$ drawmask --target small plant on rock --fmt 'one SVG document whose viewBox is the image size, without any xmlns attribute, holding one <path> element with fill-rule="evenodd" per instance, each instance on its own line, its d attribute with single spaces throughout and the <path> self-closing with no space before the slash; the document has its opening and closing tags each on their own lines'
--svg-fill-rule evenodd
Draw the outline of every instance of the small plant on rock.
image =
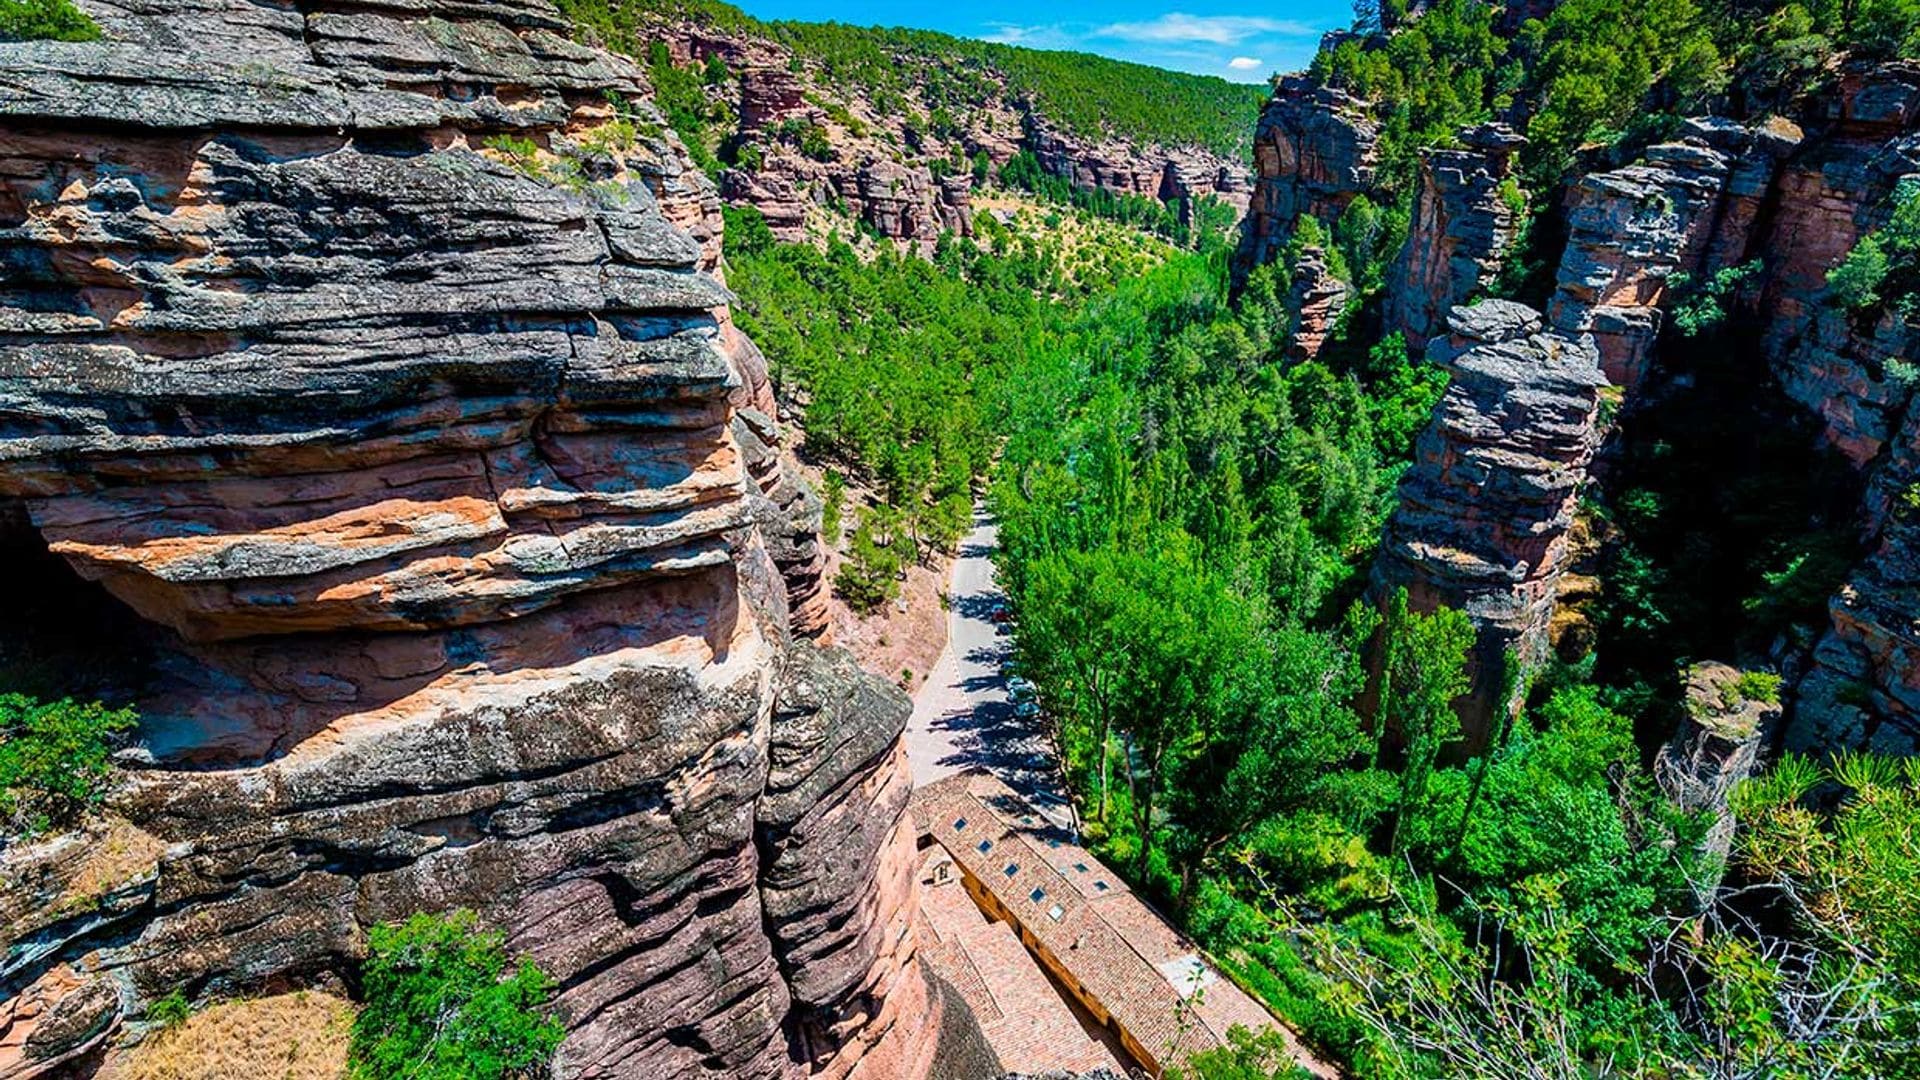
<svg viewBox="0 0 1920 1080">
<path fill-rule="evenodd" d="M 97 40 L 101 35 L 99 27 L 69 0 L 0 0 L 0 41 L 56 41 L 75 42 Z"/>
</svg>

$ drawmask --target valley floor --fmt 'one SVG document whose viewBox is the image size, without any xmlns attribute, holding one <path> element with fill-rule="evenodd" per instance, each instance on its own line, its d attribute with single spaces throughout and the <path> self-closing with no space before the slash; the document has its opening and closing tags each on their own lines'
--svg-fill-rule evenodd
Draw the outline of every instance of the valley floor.
<svg viewBox="0 0 1920 1080">
<path fill-rule="evenodd" d="M 1039 717 L 1018 718 L 1007 689 L 1004 667 L 1013 650 L 1006 624 L 993 621 L 993 611 L 1006 600 L 995 579 L 992 558 L 997 542 L 997 526 L 984 511 L 977 511 L 972 531 L 963 540 L 950 574 L 947 644 L 918 691 L 906 738 L 915 787 L 970 769 L 986 769 L 1030 801 L 1058 826 L 1074 827 L 1072 804 L 1065 796 L 1057 756 Z"/>
</svg>

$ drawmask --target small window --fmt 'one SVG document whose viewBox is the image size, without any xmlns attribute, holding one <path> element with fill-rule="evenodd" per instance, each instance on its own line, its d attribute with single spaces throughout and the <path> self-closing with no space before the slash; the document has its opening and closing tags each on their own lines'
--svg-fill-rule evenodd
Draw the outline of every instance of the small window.
<svg viewBox="0 0 1920 1080">
<path fill-rule="evenodd" d="M 1008 863 L 1005 867 L 1003 872 L 1008 878 L 1012 878 L 1017 874 L 1019 867 L 1017 863 Z"/>
<path fill-rule="evenodd" d="M 1047 912 L 1048 917 L 1055 922 L 1060 922 L 1064 915 L 1064 910 L 1062 906 L 1056 903 L 1050 906 Z"/>
<path fill-rule="evenodd" d="M 963 816 L 955 819 L 952 826 L 957 831 L 964 830 L 967 826 L 969 821 Z"/>
<path fill-rule="evenodd" d="M 993 842 L 989 839 L 983 839 L 977 846 L 977 850 L 983 854 L 989 852 L 993 846 Z"/>
<path fill-rule="evenodd" d="M 1048 846 L 1055 849 L 1059 848 L 1061 845 L 1061 841 L 1057 838 L 1049 839 Z"/>
<path fill-rule="evenodd" d="M 1094 883 L 1095 890 L 1103 892 L 1109 890 L 1110 886 L 1103 880 L 1099 880 Z"/>
<path fill-rule="evenodd" d="M 1074 868 L 1077 872 L 1084 873 L 1090 872 L 1088 866 L 1083 862 L 1074 863 Z"/>
<path fill-rule="evenodd" d="M 1046 897 L 1045 889 L 1036 887 L 1030 892 L 1029 897 L 1032 902 L 1037 903 L 1041 901 Z"/>
</svg>

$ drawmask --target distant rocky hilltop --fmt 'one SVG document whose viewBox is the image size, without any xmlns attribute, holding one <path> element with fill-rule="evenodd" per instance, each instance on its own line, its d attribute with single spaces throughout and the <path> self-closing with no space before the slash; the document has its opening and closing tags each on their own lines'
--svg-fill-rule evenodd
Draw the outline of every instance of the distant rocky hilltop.
<svg viewBox="0 0 1920 1080">
<path fill-rule="evenodd" d="M 103 822 L 0 854 L 0 1075 L 86 1075 L 147 1028 L 156 1000 L 240 997 L 350 980 L 371 925 L 417 912 L 471 907 L 557 980 L 561 1077 L 916 1077 L 966 1028 L 916 962 L 900 691 L 800 638 L 819 590 L 818 504 L 783 457 L 762 356 L 731 324 L 720 262 L 719 197 L 651 106 L 643 72 L 627 59 L 575 42 L 572 24 L 545 0 L 256 4 L 235 0 L 81 0 L 101 40 L 0 44 L 0 219 L 9 281 L 0 298 L 0 514 L 12 541 L 59 557 L 34 588 L 80 603 L 111 596 L 97 640 L 137 640 L 151 659 L 124 672 L 144 722 Z"/>
<path fill-rule="evenodd" d="M 725 5 L 657 2 L 609 8 L 592 0 L 574 0 L 568 7 L 624 48 L 686 71 L 689 98 L 668 115 L 710 115 L 706 131 L 722 195 L 731 204 L 758 209 L 780 240 L 797 241 L 807 235 L 808 216 L 833 210 L 889 239 L 926 252 L 943 232 L 970 233 L 973 189 L 984 173 L 1025 152 L 1047 174 L 1083 189 L 1166 202 L 1190 215 L 1196 199 L 1216 200 L 1243 214 L 1251 191 L 1245 151 L 1259 97 L 1257 89 L 1079 54 L 1042 53 L 918 32 L 758 22 Z M 1089 67 L 1072 86 L 1047 92 L 1053 70 L 1025 71 L 1043 59 L 1064 69 Z M 1129 125 L 1120 112 L 1141 109 L 1144 84 L 1156 87 L 1153 123 Z M 1060 100 L 1073 93 L 1100 100 Z M 875 56 L 888 70 L 875 72 Z"/>
</svg>

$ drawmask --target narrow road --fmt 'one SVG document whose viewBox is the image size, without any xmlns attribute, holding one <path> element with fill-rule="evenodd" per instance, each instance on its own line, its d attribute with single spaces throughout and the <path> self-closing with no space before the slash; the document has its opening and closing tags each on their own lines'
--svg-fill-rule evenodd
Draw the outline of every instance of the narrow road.
<svg viewBox="0 0 1920 1080">
<path fill-rule="evenodd" d="M 1002 667 L 1011 655 L 1011 640 L 1004 625 L 992 621 L 991 612 L 1006 599 L 996 583 L 991 557 L 997 545 L 997 526 L 983 510 L 976 510 L 973 530 L 963 539 L 949 582 L 948 642 L 917 694 L 905 738 L 915 787 L 973 768 L 989 770 L 1058 825 L 1073 828 L 1071 804 L 1064 796 L 1057 761 L 1040 719 L 1023 720 L 1016 716 Z"/>
</svg>

